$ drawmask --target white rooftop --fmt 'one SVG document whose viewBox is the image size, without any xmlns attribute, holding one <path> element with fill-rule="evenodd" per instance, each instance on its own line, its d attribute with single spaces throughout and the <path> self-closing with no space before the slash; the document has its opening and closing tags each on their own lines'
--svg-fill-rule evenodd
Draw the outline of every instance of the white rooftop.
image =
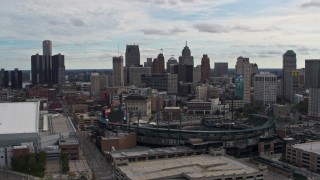
<svg viewBox="0 0 320 180">
<path fill-rule="evenodd" d="M 315 154 L 320 155 L 320 141 L 316 141 L 318 142 L 310 142 L 306 143 L 298 144 L 293 145 L 292 147 L 298 149 L 308 152 L 314 153 Z"/>
<path fill-rule="evenodd" d="M 0 103 L 0 134 L 4 134 L 25 133 L 37 133 L 38 131 L 39 117 L 39 102 L 18 102 L 16 103 Z"/>
</svg>

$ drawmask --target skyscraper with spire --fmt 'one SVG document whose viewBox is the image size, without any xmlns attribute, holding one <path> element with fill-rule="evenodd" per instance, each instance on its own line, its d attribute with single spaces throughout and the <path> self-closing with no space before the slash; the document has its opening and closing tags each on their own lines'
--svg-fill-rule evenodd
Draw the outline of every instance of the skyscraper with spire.
<svg viewBox="0 0 320 180">
<path fill-rule="evenodd" d="M 186 44 L 182 51 L 182 56 L 179 57 L 179 64 L 186 65 L 192 65 L 193 68 L 194 66 L 194 59 L 192 55 L 191 57 L 191 52 L 188 46 L 187 47 L 187 42 L 186 40 Z"/>
</svg>

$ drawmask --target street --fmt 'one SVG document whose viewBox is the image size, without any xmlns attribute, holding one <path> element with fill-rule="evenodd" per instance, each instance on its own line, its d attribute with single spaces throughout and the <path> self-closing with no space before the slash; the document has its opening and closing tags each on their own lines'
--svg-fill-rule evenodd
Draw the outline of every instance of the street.
<svg viewBox="0 0 320 180">
<path fill-rule="evenodd" d="M 107 163 L 107 162 L 105 158 L 102 154 L 97 148 L 95 144 L 88 139 L 85 133 L 80 131 L 76 133 L 79 141 L 80 146 L 92 171 L 95 175 L 97 179 L 104 180 L 109 180 L 113 179 L 112 176 L 111 165 Z"/>
</svg>

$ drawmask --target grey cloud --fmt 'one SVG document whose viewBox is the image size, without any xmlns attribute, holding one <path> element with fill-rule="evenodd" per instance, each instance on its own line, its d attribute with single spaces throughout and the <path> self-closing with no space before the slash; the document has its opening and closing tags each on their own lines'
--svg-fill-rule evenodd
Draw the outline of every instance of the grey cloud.
<svg viewBox="0 0 320 180">
<path fill-rule="evenodd" d="M 253 28 L 248 26 L 242 25 L 237 25 L 230 28 L 232 29 L 230 30 L 234 31 L 249 32 L 256 32 L 261 31 L 261 30 Z"/>
<path fill-rule="evenodd" d="M 74 26 L 79 26 L 77 27 L 84 26 L 84 21 L 82 19 L 78 18 L 71 18 L 70 21 Z"/>
<path fill-rule="evenodd" d="M 284 53 L 280 51 L 270 50 L 271 51 L 267 51 L 266 54 L 273 55 L 280 55 Z"/>
<path fill-rule="evenodd" d="M 200 32 L 217 33 L 221 33 L 238 32 L 254 32 L 267 31 L 274 30 L 277 28 L 269 27 L 271 28 L 267 28 L 259 29 L 244 25 L 226 26 L 225 26 L 218 24 L 202 23 L 198 23 L 200 24 L 194 24 L 194 28 L 195 28 Z"/>
<path fill-rule="evenodd" d="M 281 48 L 285 47 L 283 48 L 293 48 L 297 47 L 297 45 L 291 44 L 277 44 L 276 46 Z"/>
<path fill-rule="evenodd" d="M 320 2 L 312 1 L 304 3 L 300 6 L 303 8 L 310 8 L 315 7 L 319 8 L 320 6 Z"/>
<path fill-rule="evenodd" d="M 173 35 L 181 32 L 185 32 L 187 31 L 181 28 L 176 27 L 176 28 L 171 29 L 167 30 L 155 29 L 142 29 L 142 32 L 147 35 Z"/>
<path fill-rule="evenodd" d="M 320 49 L 318 48 L 309 48 L 302 46 L 301 46 L 297 48 L 297 51 L 305 52 L 314 51 L 320 51 Z"/>
<path fill-rule="evenodd" d="M 175 5 L 178 3 L 177 0 L 169 0 L 168 2 L 170 3 L 168 4 Z"/>
<path fill-rule="evenodd" d="M 217 24 L 209 24 L 205 23 L 201 23 L 199 24 L 195 24 L 194 26 L 197 30 L 201 32 L 216 33 L 226 33 L 231 31 L 221 25 Z"/>
<path fill-rule="evenodd" d="M 181 2 L 188 3 L 194 3 L 196 1 L 194 0 L 181 0 Z"/>
</svg>

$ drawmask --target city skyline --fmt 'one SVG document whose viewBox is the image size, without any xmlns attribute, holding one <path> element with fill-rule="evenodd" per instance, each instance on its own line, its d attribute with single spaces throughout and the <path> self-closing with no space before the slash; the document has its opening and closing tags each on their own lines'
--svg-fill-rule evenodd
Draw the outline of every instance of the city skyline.
<svg viewBox="0 0 320 180">
<path fill-rule="evenodd" d="M 61 53 L 65 55 L 65 65 L 67 69 L 112 69 L 112 56 L 125 55 L 126 44 L 138 44 L 140 48 L 140 64 L 146 61 L 147 57 L 156 58 L 163 48 L 165 62 L 173 55 L 177 59 L 181 56 L 181 52 L 185 45 L 186 39 L 194 60 L 194 66 L 201 64 L 202 54 L 208 54 L 211 64 L 218 62 L 229 62 L 229 68 L 234 68 L 238 56 L 249 57 L 251 61 L 258 64 L 260 68 L 282 68 L 282 55 L 288 50 L 294 50 L 297 55 L 297 68 L 304 67 L 305 59 L 318 59 L 320 55 L 320 36 L 318 32 L 319 26 L 316 22 L 320 15 L 317 11 L 320 7 L 320 1 L 302 0 L 285 0 L 280 3 L 275 0 L 265 2 L 246 0 L 217 0 L 213 1 L 205 0 L 140 0 L 132 2 L 127 0 L 111 1 L 106 2 L 98 0 L 92 1 L 83 0 L 66 2 L 61 0 L 53 1 L 42 1 L 36 2 L 28 0 L 22 2 L 3 0 L 0 9 L 0 19 L 2 26 L 0 37 L 0 67 L 7 69 L 18 68 L 24 70 L 31 70 L 30 57 L 37 53 L 42 54 L 41 42 L 47 39 L 52 41 L 53 50 L 52 54 Z"/>
</svg>

